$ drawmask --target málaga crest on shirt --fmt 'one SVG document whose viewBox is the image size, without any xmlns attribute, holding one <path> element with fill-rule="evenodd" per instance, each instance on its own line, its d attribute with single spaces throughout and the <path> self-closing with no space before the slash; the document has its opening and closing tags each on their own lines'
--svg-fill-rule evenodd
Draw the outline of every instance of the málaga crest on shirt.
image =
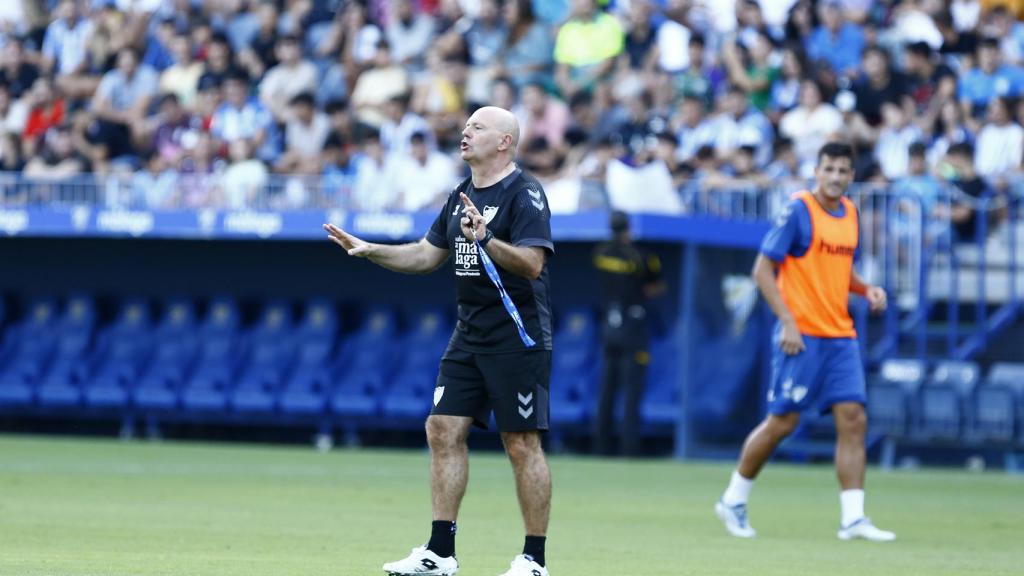
<svg viewBox="0 0 1024 576">
<path fill-rule="evenodd" d="M 496 214 L 499 208 L 498 206 L 493 206 L 485 205 L 482 212 L 482 216 L 484 217 L 486 223 L 488 224 L 492 221 Z"/>
</svg>

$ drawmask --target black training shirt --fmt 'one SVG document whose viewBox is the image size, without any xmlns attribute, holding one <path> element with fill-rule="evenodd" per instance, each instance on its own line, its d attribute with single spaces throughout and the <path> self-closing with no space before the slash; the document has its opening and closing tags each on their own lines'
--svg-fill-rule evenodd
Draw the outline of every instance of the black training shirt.
<svg viewBox="0 0 1024 576">
<path fill-rule="evenodd" d="M 460 225 L 464 209 L 460 195 L 464 191 L 487 221 L 487 228 L 498 239 L 515 246 L 544 248 L 550 255 L 554 252 L 550 228 L 550 211 L 543 188 L 538 181 L 518 168 L 495 185 L 476 190 L 469 178 L 459 184 L 452 193 L 426 236 L 428 243 L 451 252 L 457 290 L 458 320 L 450 345 L 466 351 L 487 353 L 520 351 L 526 348 L 512 319 L 502 303 L 499 293 L 481 264 L 473 238 L 464 238 Z M 495 263 L 504 287 L 517 307 L 529 335 L 536 343 L 535 349 L 552 350 L 552 322 L 549 301 L 549 276 L 546 260 L 540 278 L 533 280 L 508 272 Z"/>
</svg>

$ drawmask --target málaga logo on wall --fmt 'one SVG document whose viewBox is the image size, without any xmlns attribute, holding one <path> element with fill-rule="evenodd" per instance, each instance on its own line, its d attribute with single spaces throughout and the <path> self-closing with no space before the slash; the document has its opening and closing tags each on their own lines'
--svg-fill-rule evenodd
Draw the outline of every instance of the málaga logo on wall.
<svg viewBox="0 0 1024 576">
<path fill-rule="evenodd" d="M 489 206 L 485 205 L 482 212 L 482 216 L 484 217 L 486 223 L 489 224 L 493 219 L 498 211 L 499 207 L 495 206 Z"/>
</svg>

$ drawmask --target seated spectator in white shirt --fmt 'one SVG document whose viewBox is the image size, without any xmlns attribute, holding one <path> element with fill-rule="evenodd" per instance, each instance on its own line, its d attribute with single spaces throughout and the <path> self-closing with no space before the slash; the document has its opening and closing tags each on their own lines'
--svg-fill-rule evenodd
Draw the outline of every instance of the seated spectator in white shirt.
<svg viewBox="0 0 1024 576">
<path fill-rule="evenodd" d="M 364 135 L 360 144 L 360 151 L 352 157 L 355 168 L 356 174 L 350 199 L 350 209 L 371 212 L 378 212 L 393 209 L 397 203 L 398 198 L 386 168 L 384 148 L 381 143 L 379 132 L 373 130 Z"/>
<path fill-rule="evenodd" d="M 782 116 L 779 126 L 780 134 L 790 139 L 794 144 L 796 153 L 801 163 L 801 176 L 809 176 L 813 171 L 818 152 L 832 134 L 840 130 L 843 125 L 843 116 L 832 104 L 822 102 L 821 90 L 816 81 L 812 79 L 803 79 L 800 86 L 799 105 Z"/>
<path fill-rule="evenodd" d="M 899 179 L 907 176 L 910 162 L 909 149 L 911 145 L 923 139 L 923 135 L 916 125 L 911 121 L 899 106 L 891 102 L 884 102 L 881 107 L 881 113 L 883 125 L 878 135 L 874 150 L 876 160 L 883 175 L 890 181 Z"/>
<path fill-rule="evenodd" d="M 275 165 L 275 170 L 284 173 L 314 174 L 318 171 L 320 154 L 330 131 L 330 121 L 326 114 L 316 109 L 313 94 L 306 92 L 292 98 L 289 116 L 285 129 L 285 152 Z"/>
<path fill-rule="evenodd" d="M 297 36 L 283 36 L 278 40 L 276 51 L 279 63 L 268 71 L 259 85 L 260 100 L 272 113 L 277 121 L 281 122 L 285 121 L 289 103 L 293 97 L 303 92 L 315 92 L 319 80 L 316 65 L 302 58 L 301 41 Z"/>
<path fill-rule="evenodd" d="M 1009 103 L 1005 97 L 997 97 L 990 100 L 987 111 L 987 122 L 978 134 L 974 159 L 975 167 L 979 175 L 989 180 L 998 179 L 1009 173 L 1020 170 L 1024 151 L 1024 128 L 1012 120 Z M 995 184 L 999 182 L 989 182 Z"/>
<path fill-rule="evenodd" d="M 391 2 L 392 12 L 392 17 L 385 30 L 386 37 L 391 47 L 394 60 L 411 71 L 419 70 L 422 66 L 424 57 L 434 36 L 434 19 L 423 13 L 417 13 L 412 0 L 395 0 Z"/>
<path fill-rule="evenodd" d="M 382 39 L 378 44 L 372 67 L 360 74 L 351 94 L 350 102 L 359 120 L 378 127 L 384 120 L 382 109 L 389 100 L 410 91 L 409 77 L 405 69 L 392 61 L 389 44 Z"/>
<path fill-rule="evenodd" d="M 458 182 L 453 159 L 445 154 L 429 147 L 427 134 L 418 131 L 410 137 L 410 145 L 408 153 L 393 157 L 389 164 L 388 172 L 391 176 L 394 188 L 399 197 L 397 208 L 405 211 L 436 210 Z"/>
<path fill-rule="evenodd" d="M 265 165 L 253 157 L 253 149 L 249 141 L 241 138 L 232 142 L 229 147 L 229 155 L 231 163 L 221 176 L 220 181 L 226 207 L 236 210 L 266 208 L 265 201 L 266 186 L 269 174 Z"/>
</svg>

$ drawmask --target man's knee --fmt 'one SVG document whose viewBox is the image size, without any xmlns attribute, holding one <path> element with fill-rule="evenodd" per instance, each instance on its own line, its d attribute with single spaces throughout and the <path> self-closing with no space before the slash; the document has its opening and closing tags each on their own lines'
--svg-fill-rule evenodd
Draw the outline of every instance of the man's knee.
<svg viewBox="0 0 1024 576">
<path fill-rule="evenodd" d="M 538 432 L 504 432 L 502 437 L 506 452 L 511 460 L 515 462 L 522 461 L 542 451 Z"/>
<path fill-rule="evenodd" d="M 865 412 L 863 408 L 860 404 L 843 404 L 834 407 L 833 412 L 837 434 L 841 437 L 857 437 L 864 436 L 866 432 L 867 421 Z"/>
<path fill-rule="evenodd" d="M 441 450 L 448 450 L 455 447 L 461 442 L 465 442 L 465 435 L 464 426 L 460 419 L 453 417 L 431 415 L 427 418 L 425 426 L 428 443 L 431 449 L 436 451 Z"/>
<path fill-rule="evenodd" d="M 799 423 L 800 419 L 800 414 L 796 412 L 778 415 L 770 415 L 766 422 L 766 428 L 772 436 L 779 440 L 786 438 L 795 430 Z"/>
</svg>

